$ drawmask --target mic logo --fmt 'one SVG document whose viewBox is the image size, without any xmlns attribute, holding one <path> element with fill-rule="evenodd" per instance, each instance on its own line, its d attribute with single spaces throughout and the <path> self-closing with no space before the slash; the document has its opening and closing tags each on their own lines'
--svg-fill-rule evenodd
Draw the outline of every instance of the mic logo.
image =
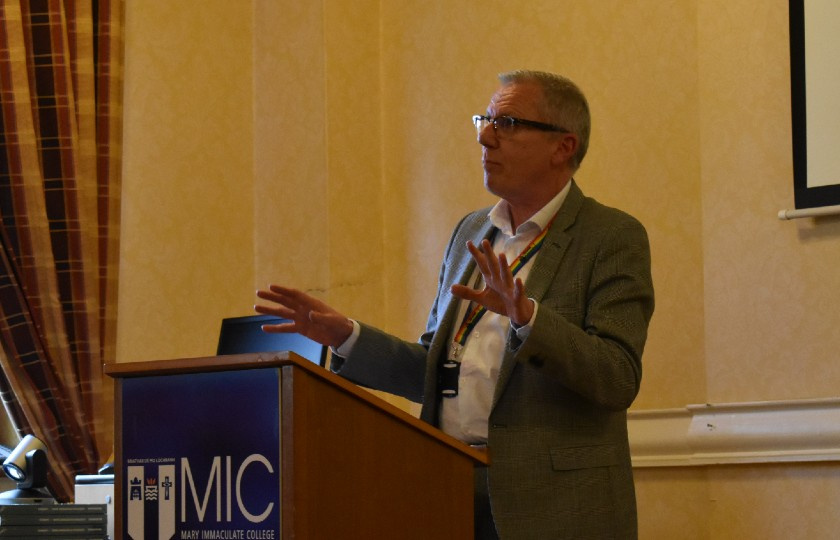
<svg viewBox="0 0 840 540">
<path fill-rule="evenodd" d="M 234 481 L 234 472 L 231 457 L 225 456 L 223 466 L 221 456 L 214 457 L 206 486 L 201 497 L 195 483 L 188 458 L 181 458 L 181 523 L 186 521 L 188 500 L 192 502 L 191 509 L 195 510 L 199 522 L 203 523 L 210 503 L 211 495 L 215 494 L 215 518 L 217 522 L 231 522 L 234 504 L 239 513 L 252 523 L 260 523 L 269 516 L 274 507 L 274 502 L 269 502 L 264 508 L 248 509 L 243 501 L 243 475 L 249 467 L 254 467 L 263 474 L 274 475 L 274 469 L 268 459 L 260 454 L 251 454 L 236 468 Z"/>
</svg>

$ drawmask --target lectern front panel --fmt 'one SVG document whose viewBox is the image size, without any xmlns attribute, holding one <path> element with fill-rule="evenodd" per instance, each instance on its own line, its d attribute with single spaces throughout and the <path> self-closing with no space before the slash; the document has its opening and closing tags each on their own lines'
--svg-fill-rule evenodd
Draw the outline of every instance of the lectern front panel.
<svg viewBox="0 0 840 540">
<path fill-rule="evenodd" d="M 138 540 L 148 538 L 242 538 L 275 539 L 280 537 L 281 526 L 280 385 L 280 371 L 276 368 L 188 373 L 131 378 L 121 380 L 122 435 L 122 460 L 119 478 L 122 482 L 122 537 Z"/>
<path fill-rule="evenodd" d="M 106 365 L 106 373 L 116 379 L 115 396 L 115 532 L 117 539 L 230 539 L 273 540 L 280 538 L 363 540 L 374 538 L 427 539 L 473 539 L 473 467 L 488 465 L 487 455 L 465 445 L 296 354 L 280 352 Z"/>
</svg>

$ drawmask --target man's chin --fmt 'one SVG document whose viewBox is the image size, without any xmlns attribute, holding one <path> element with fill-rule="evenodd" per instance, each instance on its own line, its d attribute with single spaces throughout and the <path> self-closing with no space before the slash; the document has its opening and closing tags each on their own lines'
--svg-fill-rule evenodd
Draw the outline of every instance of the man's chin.
<svg viewBox="0 0 840 540">
<path fill-rule="evenodd" d="M 484 186 L 487 191 L 496 196 L 501 197 L 503 196 L 500 194 L 499 185 L 499 180 L 497 176 L 492 175 L 485 172 L 484 179 Z"/>
</svg>

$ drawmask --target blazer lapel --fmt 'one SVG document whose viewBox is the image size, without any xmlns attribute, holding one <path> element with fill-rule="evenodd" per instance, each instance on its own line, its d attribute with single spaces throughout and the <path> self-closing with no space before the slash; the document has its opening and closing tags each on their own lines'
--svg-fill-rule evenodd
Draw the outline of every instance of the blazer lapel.
<svg viewBox="0 0 840 540">
<path fill-rule="evenodd" d="M 583 193 L 572 180 L 572 186 L 552 225 L 528 275 L 525 285 L 526 294 L 540 303 L 553 282 L 558 271 L 571 239 L 570 235 L 565 231 L 572 226 L 584 201 Z M 504 354 L 496 387 L 494 391 L 493 408 L 497 403 L 513 372 L 515 365 L 514 353 L 508 348 Z"/>
<path fill-rule="evenodd" d="M 565 201 L 558 213 L 542 247 L 536 257 L 526 281 L 526 293 L 537 301 L 541 301 L 554 279 L 567 248 L 572 238 L 566 232 L 568 228 L 572 226 L 583 202 L 583 195 L 579 188 L 573 183 Z"/>
<path fill-rule="evenodd" d="M 457 320 L 461 300 L 453 296 L 450 289 L 439 291 L 443 313 L 429 348 L 429 363 L 427 367 L 424 404 L 421 413 L 421 418 L 434 425 L 438 424 L 439 389 L 437 383 L 437 372 L 439 365 L 448 351 L 449 341 L 454 329 L 461 321 Z M 458 231 L 454 240 L 452 248 L 455 267 L 452 275 L 457 278 L 448 282 L 466 285 L 475 272 L 476 266 L 475 260 L 466 248 L 466 240 L 472 240 L 476 245 L 485 238 L 491 238 L 496 229 L 485 215 L 480 219 Z"/>
</svg>

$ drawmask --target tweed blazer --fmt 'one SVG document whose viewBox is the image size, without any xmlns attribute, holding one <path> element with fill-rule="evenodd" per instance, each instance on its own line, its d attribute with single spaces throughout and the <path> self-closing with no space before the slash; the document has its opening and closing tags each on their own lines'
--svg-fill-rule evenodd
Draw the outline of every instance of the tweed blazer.
<svg viewBox="0 0 840 540">
<path fill-rule="evenodd" d="M 648 238 L 643 226 L 630 216 L 586 197 L 574 182 L 525 281 L 526 292 L 539 306 L 530 336 L 521 342 L 511 330 L 503 358 L 488 427 L 488 444 L 491 460 L 488 477 L 492 513 L 500 538 L 635 538 L 637 534 L 635 498 L 625 414 L 639 391 L 642 372 L 641 358 L 654 305 Z M 467 215 L 457 226 L 445 251 L 436 297 L 429 314 L 426 330 L 417 343 L 403 341 L 365 324 L 351 354 L 333 368 L 340 375 L 365 386 L 398 394 L 423 404 L 420 418 L 436 426 L 439 420 L 438 369 L 446 353 L 460 302 L 449 292 L 452 283 L 466 284 L 476 266 L 466 247 L 467 239 L 477 243 L 495 232 L 484 209 Z"/>
</svg>

